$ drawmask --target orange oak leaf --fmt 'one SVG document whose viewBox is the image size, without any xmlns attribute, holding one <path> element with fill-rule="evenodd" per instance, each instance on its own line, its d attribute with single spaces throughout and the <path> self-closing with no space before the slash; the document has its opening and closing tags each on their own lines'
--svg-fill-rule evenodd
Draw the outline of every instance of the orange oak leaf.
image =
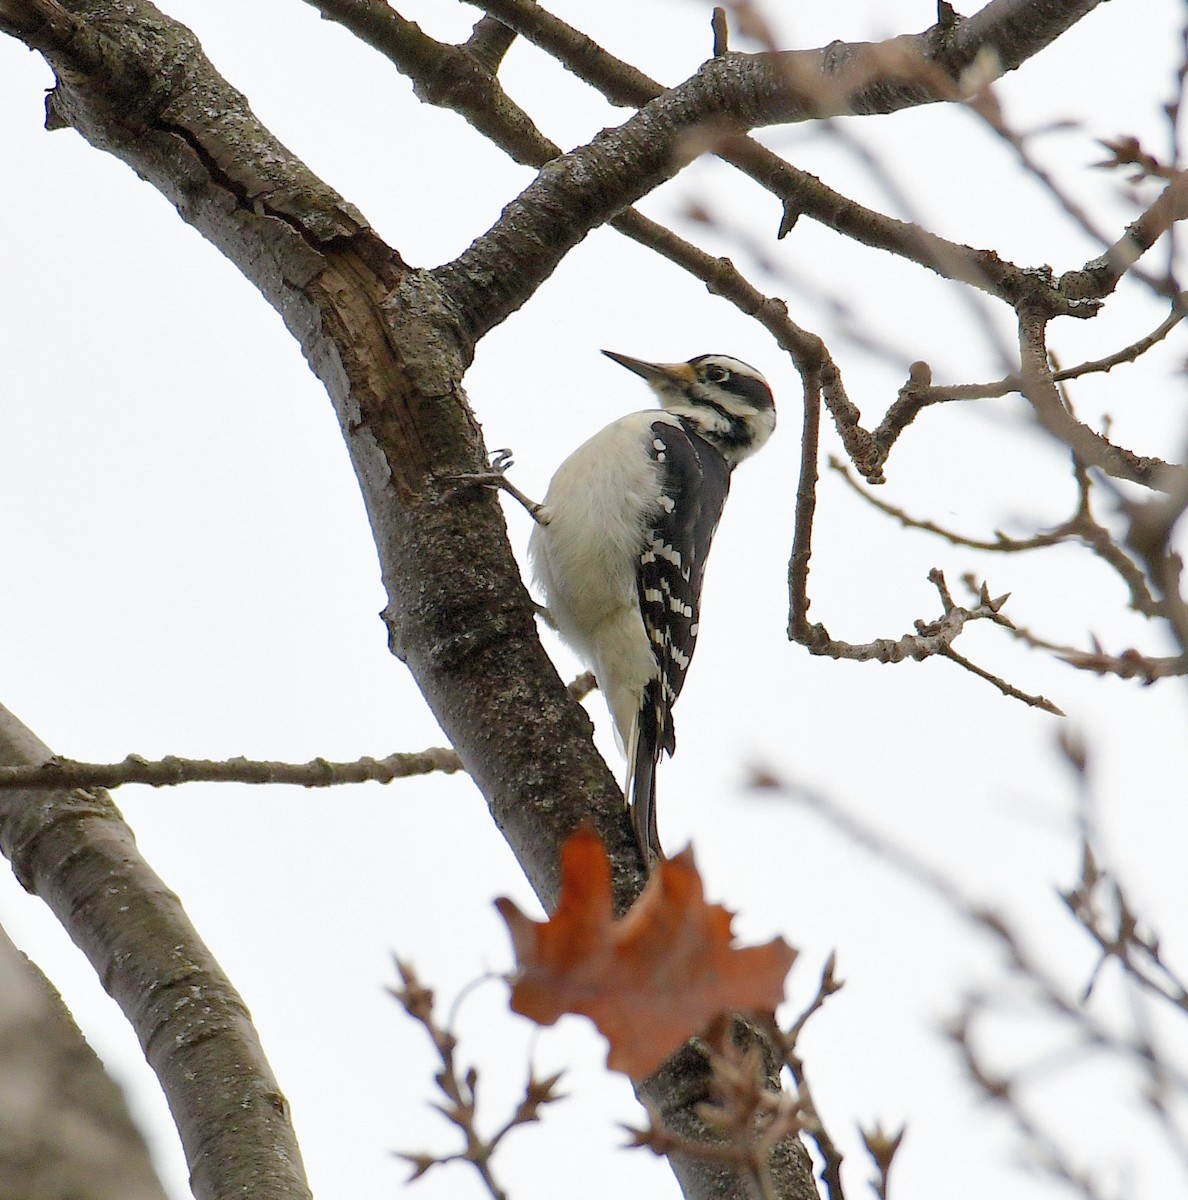
<svg viewBox="0 0 1188 1200">
<path fill-rule="evenodd" d="M 587 826 L 570 836 L 561 851 L 562 883 L 559 904 L 549 921 L 534 922 L 506 898 L 495 901 L 509 928 L 517 960 L 511 999 L 513 1010 L 547 1026 L 568 1012 L 589 1016 L 609 1041 L 608 1066 L 639 1080 L 652 1072 L 675 1050 L 717 1016 L 737 1011 L 773 1011 L 784 997 L 784 981 L 797 953 L 780 938 L 758 947 L 734 948 L 730 911 L 705 902 L 703 886 L 690 849 L 659 864 L 637 901 L 620 921 L 613 918 L 609 861 L 599 837 Z"/>
</svg>

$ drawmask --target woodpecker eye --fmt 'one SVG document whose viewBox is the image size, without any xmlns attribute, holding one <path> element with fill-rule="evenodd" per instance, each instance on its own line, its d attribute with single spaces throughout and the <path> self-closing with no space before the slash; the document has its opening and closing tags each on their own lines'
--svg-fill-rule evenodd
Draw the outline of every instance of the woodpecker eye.
<svg viewBox="0 0 1188 1200">
<path fill-rule="evenodd" d="M 706 368 L 706 378 L 709 382 L 718 383 L 724 383 L 731 378 L 731 372 L 719 365 L 712 365 Z"/>
</svg>

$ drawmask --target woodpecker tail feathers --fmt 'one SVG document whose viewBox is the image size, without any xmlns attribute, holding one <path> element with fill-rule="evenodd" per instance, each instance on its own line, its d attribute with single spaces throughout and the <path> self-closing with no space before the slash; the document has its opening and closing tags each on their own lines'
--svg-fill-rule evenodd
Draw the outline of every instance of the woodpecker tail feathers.
<svg viewBox="0 0 1188 1200">
<path fill-rule="evenodd" d="M 639 846 L 649 870 L 664 857 L 659 841 L 656 810 L 656 775 L 661 749 L 659 737 L 658 716 L 653 693 L 659 686 L 659 681 L 653 681 L 646 690 L 640 710 L 632 724 L 631 735 L 627 749 L 629 774 L 624 794 L 630 807 L 633 829 Z"/>
</svg>

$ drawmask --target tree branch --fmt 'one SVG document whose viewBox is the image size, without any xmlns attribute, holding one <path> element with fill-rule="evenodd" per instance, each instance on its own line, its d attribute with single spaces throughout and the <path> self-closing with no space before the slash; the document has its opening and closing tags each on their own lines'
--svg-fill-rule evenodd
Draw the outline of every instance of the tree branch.
<svg viewBox="0 0 1188 1200">
<path fill-rule="evenodd" d="M 193 928 L 176 898 L 141 858 L 130 830 L 104 792 L 0 790 L 0 847 L 23 886 L 43 898 L 93 966 L 135 1030 L 168 1101 L 181 1138 L 197 1200 L 224 1200 L 249 1195 L 258 1200 L 308 1200 L 309 1192 L 286 1103 L 268 1064 L 245 1006 Z M 7 710 L 0 706 L 0 763 L 36 766 L 52 757 L 51 751 Z"/>
<path fill-rule="evenodd" d="M 1176 299 L 1168 316 L 1153 331 L 1129 345 L 1101 358 L 1084 362 L 1073 367 L 1060 369 L 1055 372 L 1054 377 L 1057 382 L 1078 378 L 1091 373 L 1107 373 L 1117 366 L 1135 361 L 1167 336 L 1188 314 L 1188 294 L 1181 293 Z"/>
<path fill-rule="evenodd" d="M 1063 5 L 997 0 L 975 17 L 954 23 L 945 19 L 924 33 L 877 44 L 834 44 L 823 50 L 785 52 L 775 57 L 785 68 L 790 85 L 807 94 L 827 93 L 844 110 L 845 80 L 877 83 L 878 74 L 892 76 L 897 72 L 922 77 L 939 93 L 931 99 L 957 99 L 955 85 L 985 45 L 1004 61 L 1019 66 L 1100 2 Z M 1022 291 L 1023 272 L 994 253 L 948 241 L 911 222 L 890 217 L 854 202 L 749 138 L 719 128 L 702 132 L 706 147 L 781 199 L 785 210 L 778 236 L 784 237 L 800 215 L 806 215 L 845 236 L 901 257 L 1005 299 Z M 614 104 L 641 108 L 666 92 L 661 84 L 609 53 L 584 34 L 541 8 L 534 0 L 484 0 L 483 8 L 551 55 Z"/>
<path fill-rule="evenodd" d="M 855 644 L 833 639 L 822 624 L 805 624 L 790 629 L 790 637 L 816 655 L 855 661 L 875 661 L 887 664 L 908 660 L 919 661 L 936 656 L 946 657 L 991 683 L 1006 695 L 1056 715 L 1065 715 L 1056 705 L 1044 697 L 1023 692 L 953 651 L 951 645 L 970 621 L 989 620 L 997 624 L 1010 625 L 1000 611 L 1008 596 L 991 598 L 983 585 L 979 602 L 972 610 L 957 605 L 949 594 L 942 572 L 933 568 L 928 577 L 940 593 L 943 611 L 940 619 L 930 622 L 916 621 L 916 632 L 894 640 L 885 638 L 862 644 Z"/>
<path fill-rule="evenodd" d="M 152 762 L 138 755 L 130 755 L 118 763 L 88 763 L 54 756 L 36 765 L 0 767 L 0 790 L 15 788 L 41 790 L 80 788 L 113 788 L 131 783 L 159 787 L 195 782 L 227 782 L 247 784 L 286 784 L 314 788 L 372 781 L 386 784 L 396 779 L 439 772 L 451 774 L 464 769 L 458 754 L 451 749 L 432 748 L 417 753 L 397 753 L 381 759 L 366 757 L 350 762 L 333 762 L 320 758 L 301 764 L 240 758 L 220 761 L 191 759 L 171 756 Z"/>
<path fill-rule="evenodd" d="M 5 1113 L 0 1142 L 0 1195 L 27 1200 L 70 1196 L 74 1200 L 167 1200 L 153 1169 L 147 1146 L 130 1115 L 123 1094 L 81 1034 L 52 985 L 0 929 L 0 1109 Z"/>
<path fill-rule="evenodd" d="M 389 59 L 404 74 L 413 80 L 417 96 L 426 102 L 450 108 L 464 116 L 470 124 L 518 162 L 539 167 L 563 155 L 560 147 L 540 134 L 527 114 L 508 98 L 495 76 L 448 65 L 455 63 L 463 49 L 434 41 L 379 0 L 307 0 L 327 17 L 336 20 Z M 631 208 L 608 221 L 611 227 L 676 264 L 706 284 L 710 291 L 724 298 L 768 328 L 778 342 L 800 364 L 818 361 L 825 352 L 821 341 L 789 320 L 785 303 L 762 294 L 741 275 L 726 258 L 712 256 Z M 452 70 L 455 75 L 465 74 L 467 86 L 441 87 L 432 81 Z"/>
<path fill-rule="evenodd" d="M 458 302 L 461 326 L 475 340 L 522 305 L 570 249 L 590 232 L 679 171 L 701 149 L 689 135 L 707 127 L 712 137 L 757 127 L 849 112 L 889 112 L 915 104 L 958 98 L 954 83 L 984 45 L 993 45 L 1007 69 L 1047 44 L 1098 2 L 1060 5 L 1032 0 L 992 0 L 977 20 L 978 36 L 945 32 L 939 40 L 926 34 L 880 43 L 750 56 L 729 54 L 710 60 L 684 83 L 647 102 L 638 113 L 616 129 L 604 130 L 591 143 L 554 161 L 508 206 L 491 230 L 435 274 Z M 1029 294 L 1042 284 L 1056 311 L 1077 311 L 1077 302 L 1066 302 L 1038 272 L 1009 273 L 1000 295 Z M 524 0 L 484 4 L 485 9 L 510 27 L 532 35 L 514 19 L 525 10 Z M 995 266 L 996 256 L 986 258 L 979 275 Z"/>
<path fill-rule="evenodd" d="M 50 101 L 55 113 L 99 147 L 127 161 L 250 278 L 284 318 L 334 402 L 371 521 L 389 601 L 384 613 L 393 651 L 407 663 L 438 720 L 490 804 L 497 823 L 547 907 L 556 893 L 560 844 L 583 817 L 593 821 L 615 862 L 616 897 L 626 906 L 642 882 L 642 868 L 616 780 L 591 742 L 588 716 L 569 697 L 536 636 L 534 608 L 521 583 L 497 501 L 482 489 L 452 493 L 440 480 L 484 466 L 488 458 L 460 381 L 474 346 L 458 325 L 453 297 L 431 275 L 413 270 L 369 228 L 364 217 L 334 193 L 260 126 L 241 96 L 214 71 L 191 34 L 142 0 L 113 7 L 102 0 L 70 0 L 74 15 L 109 38 L 118 51 L 106 57 L 103 72 L 81 80 L 62 70 Z M 64 51 L 54 48 L 46 56 L 56 68 Z M 139 92 L 124 85 L 148 79 Z M 509 722 L 520 732 L 507 739 Z"/>
<path fill-rule="evenodd" d="M 320 757 L 303 764 L 248 759 L 243 757 L 219 761 L 168 756 L 153 762 L 133 753 L 119 763 L 85 763 L 55 755 L 37 765 L 0 767 L 0 790 L 8 788 L 43 789 L 89 788 L 98 787 L 110 789 L 127 784 L 142 784 L 155 787 L 172 786 L 193 782 L 228 782 L 248 784 L 285 784 L 308 787 L 325 787 L 364 782 L 389 783 L 396 779 L 439 772 L 449 774 L 465 770 L 456 751 L 450 748 L 431 748 L 418 752 L 398 752 L 378 760 L 368 756 L 348 762 L 333 762 Z M 570 695 L 579 702 L 597 686 L 592 672 L 582 672 L 566 686 Z"/>
<path fill-rule="evenodd" d="M 1047 347 L 1046 328 L 1049 315 L 1028 304 L 1021 304 L 1018 310 L 1021 371 L 1020 390 L 1031 405 L 1040 424 L 1051 434 L 1070 448 L 1077 459 L 1112 476 L 1165 492 L 1173 490 L 1188 473 L 1184 467 L 1176 466 L 1154 457 L 1139 455 L 1115 444 L 1080 421 L 1068 410 L 1057 389 Z"/>
</svg>

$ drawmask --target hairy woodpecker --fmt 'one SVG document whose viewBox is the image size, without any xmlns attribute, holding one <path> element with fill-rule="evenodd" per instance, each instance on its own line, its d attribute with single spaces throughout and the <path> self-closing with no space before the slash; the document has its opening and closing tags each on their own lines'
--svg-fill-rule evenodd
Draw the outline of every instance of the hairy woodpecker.
<svg viewBox="0 0 1188 1200">
<path fill-rule="evenodd" d="M 610 709 L 618 741 L 628 760 L 627 802 L 631 805 L 634 831 L 649 866 L 661 856 L 655 812 L 655 774 L 662 751 L 672 754 L 675 748 L 672 707 L 681 690 L 698 634 L 700 597 L 707 556 L 728 492 L 733 468 L 769 440 L 776 420 L 771 388 L 756 369 L 732 357 L 709 353 L 682 363 L 651 363 L 603 350 L 604 354 L 649 382 L 662 407 L 620 417 L 574 451 L 556 471 L 541 506 L 528 505 L 537 522 L 528 549 L 557 631 L 593 670 Z"/>
</svg>

